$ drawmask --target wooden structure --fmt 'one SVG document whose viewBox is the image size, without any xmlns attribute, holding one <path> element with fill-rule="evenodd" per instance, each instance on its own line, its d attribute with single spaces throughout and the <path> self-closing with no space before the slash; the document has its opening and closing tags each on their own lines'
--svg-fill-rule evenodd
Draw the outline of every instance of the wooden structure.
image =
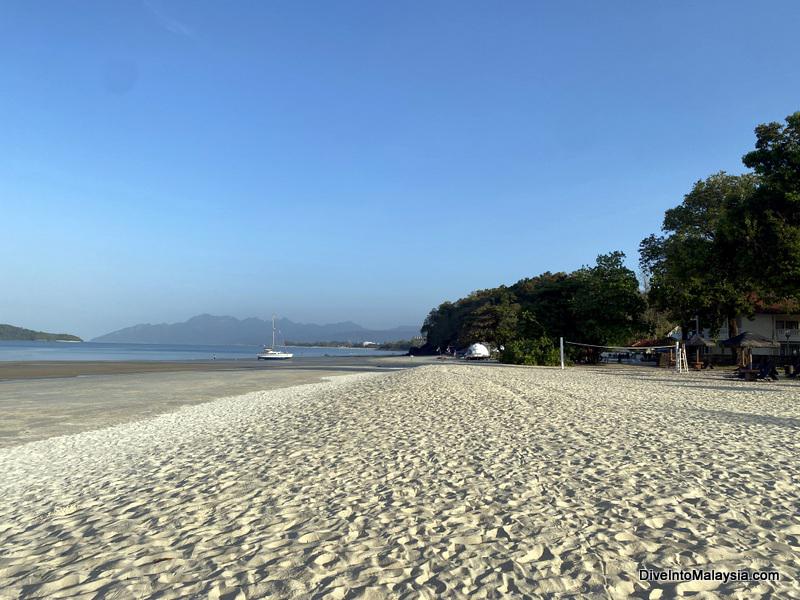
<svg viewBox="0 0 800 600">
<path fill-rule="evenodd" d="M 780 344 L 777 342 L 758 334 L 746 331 L 732 338 L 721 342 L 721 346 L 738 348 L 738 357 L 739 367 L 745 368 L 751 370 L 753 369 L 753 348 L 779 348 Z"/>
<path fill-rule="evenodd" d="M 696 334 L 684 343 L 687 348 L 695 348 L 695 361 L 691 366 L 696 369 L 699 370 L 703 368 L 703 363 L 700 358 L 701 352 L 701 348 L 710 348 L 716 346 L 713 341 L 704 339 L 701 335 Z"/>
</svg>

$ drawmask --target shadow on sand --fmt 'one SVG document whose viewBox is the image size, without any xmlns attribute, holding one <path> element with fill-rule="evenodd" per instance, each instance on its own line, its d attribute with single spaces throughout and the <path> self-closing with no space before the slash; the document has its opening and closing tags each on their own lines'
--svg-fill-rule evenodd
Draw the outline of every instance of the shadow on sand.
<svg viewBox="0 0 800 600">
<path fill-rule="evenodd" d="M 800 429 L 800 419 L 793 417 L 789 417 L 769 416 L 756 414 L 722 410 L 708 409 L 686 409 L 687 412 L 696 414 L 702 418 L 715 419 L 724 423 L 733 424 L 740 424 L 744 423 L 754 425 L 763 425 L 783 427 L 794 429 Z"/>
</svg>

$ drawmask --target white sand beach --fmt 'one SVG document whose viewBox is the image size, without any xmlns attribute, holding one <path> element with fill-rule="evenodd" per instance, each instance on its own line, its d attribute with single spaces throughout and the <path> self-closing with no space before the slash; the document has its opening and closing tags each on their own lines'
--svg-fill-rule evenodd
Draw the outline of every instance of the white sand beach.
<svg viewBox="0 0 800 600">
<path fill-rule="evenodd" d="M 656 369 L 558 369 L 475 366 L 449 363 L 396 372 L 347 375 L 312 384 L 247 394 L 183 408 L 144 420 L 0 449 L 0 598 L 552 598 L 665 598 L 695 594 L 696 598 L 800 598 L 800 386 L 796 382 L 750 383 L 723 380 L 719 375 L 680 375 Z M 780 582 L 716 582 L 649 583 L 638 579 L 638 568 L 683 570 L 697 567 L 722 571 L 775 570 L 783 576 Z"/>
</svg>

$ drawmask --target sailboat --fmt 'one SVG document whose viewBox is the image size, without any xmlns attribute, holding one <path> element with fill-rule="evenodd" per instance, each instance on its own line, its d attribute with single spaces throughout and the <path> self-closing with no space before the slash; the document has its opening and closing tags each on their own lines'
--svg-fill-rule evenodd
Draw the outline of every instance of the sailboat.
<svg viewBox="0 0 800 600">
<path fill-rule="evenodd" d="M 257 360 L 283 360 L 292 358 L 294 354 L 275 350 L 275 314 L 272 317 L 272 343 L 271 347 L 264 347 L 263 352 L 257 355 Z"/>
</svg>

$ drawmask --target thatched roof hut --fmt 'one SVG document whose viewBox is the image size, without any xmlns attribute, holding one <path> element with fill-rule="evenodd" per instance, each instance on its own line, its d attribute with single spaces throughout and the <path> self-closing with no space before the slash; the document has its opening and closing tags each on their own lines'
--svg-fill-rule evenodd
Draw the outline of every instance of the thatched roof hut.
<svg viewBox="0 0 800 600">
<path fill-rule="evenodd" d="M 712 341 L 704 338 L 698 334 L 695 334 L 685 342 L 685 346 L 690 347 L 712 347 L 716 344 Z"/>
<path fill-rule="evenodd" d="M 712 347 L 716 344 L 713 341 L 704 339 L 702 336 L 696 333 L 683 344 L 687 347 L 693 347 L 696 349 L 695 354 L 695 367 L 700 369 L 701 365 L 700 355 L 701 353 L 701 348 L 707 348 Z"/>
<path fill-rule="evenodd" d="M 739 349 L 739 362 L 740 366 L 753 368 L 753 359 L 752 348 L 776 348 L 781 347 L 779 343 L 761 335 L 746 331 L 732 338 L 721 342 L 722 346 L 737 348 Z"/>
<path fill-rule="evenodd" d="M 737 336 L 721 342 L 722 345 L 727 347 L 746 348 L 776 348 L 781 347 L 779 343 L 763 336 L 758 334 L 745 331 Z"/>
</svg>

